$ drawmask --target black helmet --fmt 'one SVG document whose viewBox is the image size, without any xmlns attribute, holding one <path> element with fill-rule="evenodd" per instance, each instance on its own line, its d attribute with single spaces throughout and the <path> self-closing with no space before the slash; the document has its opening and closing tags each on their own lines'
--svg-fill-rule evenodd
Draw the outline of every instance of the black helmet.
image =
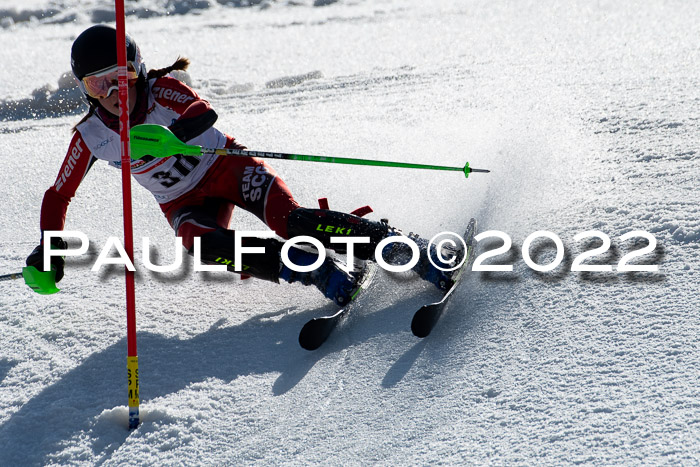
<svg viewBox="0 0 700 467">
<path fill-rule="evenodd" d="M 113 27 L 106 25 L 95 25 L 82 32 L 73 43 L 71 51 L 71 65 L 73 74 L 79 82 L 87 75 L 117 66 L 117 38 L 116 31 Z M 146 79 L 146 68 L 141 56 L 140 51 L 135 41 L 127 33 L 126 38 L 127 60 L 139 74 L 139 78 Z M 81 91 L 89 97 L 81 85 Z"/>
</svg>

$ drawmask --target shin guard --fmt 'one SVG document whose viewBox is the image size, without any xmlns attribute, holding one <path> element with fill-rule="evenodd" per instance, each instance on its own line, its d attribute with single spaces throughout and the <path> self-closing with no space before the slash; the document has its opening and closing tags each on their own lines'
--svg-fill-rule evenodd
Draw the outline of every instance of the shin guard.
<svg viewBox="0 0 700 467">
<path fill-rule="evenodd" d="M 297 208 L 289 216 L 287 228 L 290 237 L 303 235 L 310 236 L 320 241 L 325 247 L 340 253 L 346 253 L 346 245 L 342 243 L 331 243 L 330 238 L 335 237 L 369 237 L 370 242 L 355 244 L 354 249 L 354 256 L 362 260 L 372 259 L 376 247 L 381 240 L 386 237 L 391 229 L 386 223 L 373 221 L 355 215 L 324 209 Z"/>
<path fill-rule="evenodd" d="M 239 271 L 235 271 L 234 256 L 234 231 L 220 228 L 201 236 L 201 260 L 209 264 L 219 264 L 226 265 L 229 271 L 233 271 L 261 279 L 278 283 L 281 265 L 280 254 L 283 243 L 273 238 L 262 238 L 246 237 L 242 239 L 242 247 L 264 247 L 264 253 L 243 253 L 242 258 L 242 264 Z M 193 254 L 193 248 L 189 250 L 189 254 Z"/>
</svg>

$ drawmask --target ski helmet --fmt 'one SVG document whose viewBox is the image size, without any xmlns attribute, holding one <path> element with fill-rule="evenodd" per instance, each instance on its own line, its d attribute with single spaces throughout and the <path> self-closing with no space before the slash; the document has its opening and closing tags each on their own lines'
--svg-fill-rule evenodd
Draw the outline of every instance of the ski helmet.
<svg viewBox="0 0 700 467">
<path fill-rule="evenodd" d="M 93 98 L 87 91 L 82 81 L 86 76 L 105 71 L 117 66 L 117 36 L 116 31 L 113 27 L 106 25 L 95 25 L 82 32 L 73 43 L 71 51 L 71 65 L 73 74 L 78 81 L 82 92 L 91 103 Z M 146 76 L 146 67 L 141 57 L 140 51 L 135 41 L 127 33 L 126 38 L 127 61 L 131 68 L 138 74 L 139 80 L 145 82 Z"/>
</svg>

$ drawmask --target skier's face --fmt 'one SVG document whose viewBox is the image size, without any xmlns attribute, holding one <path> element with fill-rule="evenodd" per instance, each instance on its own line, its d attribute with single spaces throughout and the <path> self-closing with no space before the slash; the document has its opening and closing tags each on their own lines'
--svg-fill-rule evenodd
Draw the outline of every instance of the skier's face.
<svg viewBox="0 0 700 467">
<path fill-rule="evenodd" d="M 119 113 L 119 103 L 118 92 L 114 91 L 107 97 L 98 99 L 101 106 L 106 110 L 117 117 Z M 136 81 L 132 82 L 130 79 L 129 84 L 129 113 L 131 113 L 135 106 L 137 98 L 137 90 Z"/>
</svg>

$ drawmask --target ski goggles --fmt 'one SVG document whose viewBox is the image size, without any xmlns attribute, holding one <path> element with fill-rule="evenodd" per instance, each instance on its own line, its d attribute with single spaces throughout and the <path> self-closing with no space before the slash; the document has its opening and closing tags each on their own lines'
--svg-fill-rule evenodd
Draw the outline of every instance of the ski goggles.
<svg viewBox="0 0 700 467">
<path fill-rule="evenodd" d="M 89 96 L 97 99 L 106 98 L 114 91 L 118 89 L 118 67 L 114 66 L 85 76 L 79 81 L 79 85 L 82 91 Z M 139 76 L 139 72 L 131 61 L 127 67 L 127 77 L 130 86 L 135 83 Z"/>
</svg>

